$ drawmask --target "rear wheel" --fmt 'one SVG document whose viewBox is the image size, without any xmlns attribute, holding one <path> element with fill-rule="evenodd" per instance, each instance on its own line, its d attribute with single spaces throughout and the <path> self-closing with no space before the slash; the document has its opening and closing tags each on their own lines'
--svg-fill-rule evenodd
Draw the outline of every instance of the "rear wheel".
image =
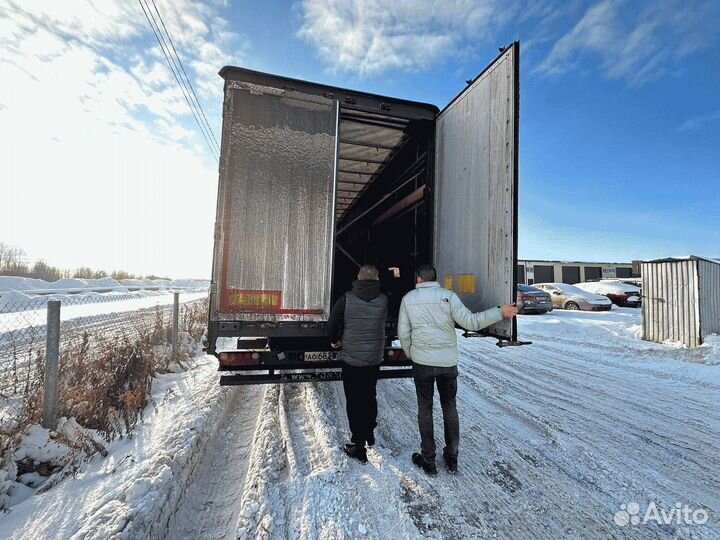
<svg viewBox="0 0 720 540">
<path fill-rule="evenodd" d="M 566 310 L 578 310 L 580 309 L 579 305 L 575 302 L 569 301 L 564 306 Z"/>
</svg>

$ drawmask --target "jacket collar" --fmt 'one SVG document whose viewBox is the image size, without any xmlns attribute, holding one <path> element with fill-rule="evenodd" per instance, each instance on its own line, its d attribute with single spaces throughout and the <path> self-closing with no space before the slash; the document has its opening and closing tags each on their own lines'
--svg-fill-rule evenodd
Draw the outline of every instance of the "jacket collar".
<svg viewBox="0 0 720 540">
<path fill-rule="evenodd" d="M 435 281 L 430 281 L 432 282 L 428 282 L 416 283 L 415 287 L 418 288 L 439 287 L 441 287 L 440 286 L 439 282 Z"/>
</svg>

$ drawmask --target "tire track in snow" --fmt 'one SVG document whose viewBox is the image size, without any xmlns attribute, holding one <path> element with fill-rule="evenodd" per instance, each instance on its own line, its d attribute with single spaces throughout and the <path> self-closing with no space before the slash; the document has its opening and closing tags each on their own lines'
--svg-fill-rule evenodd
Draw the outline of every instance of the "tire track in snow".
<svg viewBox="0 0 720 540">
<path fill-rule="evenodd" d="M 411 380 L 383 380 L 378 383 L 379 417 L 376 447 L 369 451 L 369 464 L 362 465 L 345 457 L 338 446 L 349 439 L 340 383 L 299 384 L 267 387 L 259 414 L 245 483 L 237 510 L 239 538 L 288 539 L 402 538 L 593 539 L 720 539 L 718 522 L 695 528 L 672 526 L 617 527 L 612 520 L 621 504 L 635 501 L 643 505 L 653 502 L 671 509 L 676 501 L 708 508 L 715 521 L 720 515 L 720 483 L 715 467 L 720 438 L 720 416 L 712 406 L 720 401 L 719 379 L 708 376 L 716 366 L 700 366 L 681 360 L 697 356 L 687 351 L 660 349 L 625 336 L 617 324 L 606 333 L 589 328 L 586 341 L 577 328 L 567 327 L 562 319 L 546 335 L 536 329 L 526 334 L 536 342 L 532 347 L 497 349 L 492 341 L 459 339 L 461 355 L 458 401 L 461 423 L 460 473 L 455 477 L 441 470 L 437 478 L 429 478 L 410 463 L 410 454 L 419 448 L 415 389 Z M 436 397 L 435 426 L 439 452 L 442 448 L 442 417 Z M 564 334 L 569 329 L 580 337 Z"/>
<path fill-rule="evenodd" d="M 238 502 L 243 489 L 246 470 L 264 387 L 241 386 L 230 389 L 234 394 L 230 401 L 213 438 L 208 444 L 201 463 L 187 487 L 186 494 L 170 519 L 165 537 L 168 540 L 184 539 L 189 540 L 212 538 L 218 540 L 235 539 L 239 507 Z"/>
<path fill-rule="evenodd" d="M 671 507 L 677 499 L 713 506 L 717 499 L 716 483 L 710 483 L 706 490 L 695 490 L 695 483 L 702 483 L 714 476 L 711 469 L 713 461 L 712 445 L 700 444 L 697 462 L 704 464 L 694 469 L 679 467 L 663 453 L 644 451 L 638 433 L 656 433 L 642 428 L 643 415 L 633 417 L 634 410 L 664 393 L 656 386 L 637 389 L 626 401 L 627 407 L 619 406 L 610 393 L 584 385 L 602 366 L 558 380 L 557 374 L 537 370 L 526 352 L 515 351 L 504 357 L 492 347 L 461 342 L 461 348 L 472 356 L 484 353 L 482 366 L 476 362 L 464 363 L 460 379 L 474 379 L 482 389 L 482 382 L 490 379 L 494 393 L 485 391 L 483 399 L 511 403 L 517 414 L 540 415 L 565 428 L 558 436 L 560 444 L 557 452 L 544 452 L 546 473 L 535 481 L 535 486 L 552 483 L 554 469 L 566 475 L 566 485 L 559 481 L 560 492 L 580 489 L 584 484 L 592 489 L 586 490 L 587 502 L 606 505 L 609 517 L 618 509 L 623 491 L 643 495 L 638 499 L 668 502 Z M 688 449 L 706 437 L 717 440 L 717 423 L 714 429 L 709 424 L 707 433 L 688 430 L 661 430 L 665 444 L 680 444 L 681 457 L 687 457 Z M 507 419 L 500 419 L 509 440 L 515 439 L 522 432 L 513 430 Z M 628 377 L 619 376 L 615 381 L 615 393 L 621 396 Z M 556 353 L 553 365 L 562 366 L 574 360 Z M 557 497 L 558 489 L 545 489 L 546 497 Z M 658 475 L 663 465 L 672 465 L 671 470 Z M 543 449 L 542 441 L 527 441 Z M 672 534 L 660 534 L 657 538 L 672 537 Z M 491 420 L 487 429 L 498 423 Z M 624 534 L 616 528 L 612 534 Z M 655 445 L 664 450 L 662 442 Z M 673 495 L 684 497 L 673 500 Z M 706 401 L 713 401 L 709 394 Z"/>
</svg>

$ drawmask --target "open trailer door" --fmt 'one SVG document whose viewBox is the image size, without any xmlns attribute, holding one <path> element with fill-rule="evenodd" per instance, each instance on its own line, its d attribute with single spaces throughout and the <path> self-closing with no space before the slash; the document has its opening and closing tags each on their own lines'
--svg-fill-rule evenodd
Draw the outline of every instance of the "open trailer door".
<svg viewBox="0 0 720 540">
<path fill-rule="evenodd" d="M 260 326 L 286 325 L 289 332 L 313 331 L 322 336 L 330 309 L 334 237 L 339 109 L 337 100 L 298 91 L 293 88 L 278 88 L 272 77 L 237 68 L 224 68 L 220 73 L 226 79 L 216 232 L 210 307 L 209 351 L 215 353 L 215 338 L 219 336 L 266 336 Z"/>
<path fill-rule="evenodd" d="M 434 257 L 439 281 L 447 288 L 454 290 L 471 310 L 478 311 L 515 301 L 515 278 L 517 255 L 517 222 L 519 75 L 519 43 L 515 42 L 509 46 L 453 100 L 439 113 L 436 123 L 434 218 Z M 516 337 L 515 319 L 502 321 L 485 330 L 490 335 L 514 341 Z"/>
</svg>

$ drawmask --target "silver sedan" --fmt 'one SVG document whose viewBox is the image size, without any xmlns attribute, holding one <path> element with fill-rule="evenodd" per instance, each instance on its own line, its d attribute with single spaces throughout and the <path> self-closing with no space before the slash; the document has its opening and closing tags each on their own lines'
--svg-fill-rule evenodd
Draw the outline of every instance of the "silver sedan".
<svg viewBox="0 0 720 540">
<path fill-rule="evenodd" d="M 542 283 L 532 285 L 549 293 L 551 297 L 554 307 L 571 310 L 602 311 L 610 310 L 612 306 L 611 300 L 605 296 L 588 292 L 571 285 L 563 283 Z"/>
</svg>

